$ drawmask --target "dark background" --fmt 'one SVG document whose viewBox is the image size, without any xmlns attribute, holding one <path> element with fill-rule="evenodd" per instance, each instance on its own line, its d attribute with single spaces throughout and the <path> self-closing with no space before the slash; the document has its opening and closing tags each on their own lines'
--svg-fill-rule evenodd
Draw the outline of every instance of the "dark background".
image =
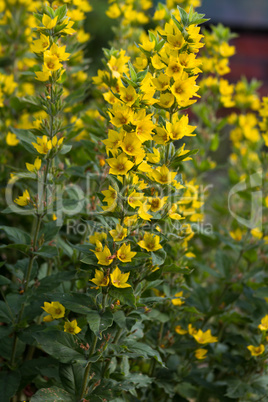
<svg viewBox="0 0 268 402">
<path fill-rule="evenodd" d="M 232 31 L 238 33 L 238 38 L 232 40 L 232 44 L 236 46 L 236 54 L 230 60 L 231 73 L 226 76 L 231 82 L 235 82 L 243 75 L 250 79 L 255 77 L 263 83 L 260 89 L 261 95 L 266 96 L 268 93 L 268 0 L 203 0 L 201 8 L 196 9 L 200 12 L 205 13 L 208 18 L 210 18 L 209 24 L 216 24 L 220 22 L 230 27 Z"/>
</svg>

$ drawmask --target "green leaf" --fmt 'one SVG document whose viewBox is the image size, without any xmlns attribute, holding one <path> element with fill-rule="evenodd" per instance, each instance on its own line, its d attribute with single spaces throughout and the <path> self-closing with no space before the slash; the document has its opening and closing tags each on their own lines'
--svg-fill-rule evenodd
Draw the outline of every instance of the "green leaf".
<svg viewBox="0 0 268 402">
<path fill-rule="evenodd" d="M 7 278 L 1 275 L 0 276 L 0 286 L 7 285 L 11 283 L 10 279 Z"/>
<path fill-rule="evenodd" d="M 11 313 L 6 304 L 4 301 L 0 301 L 0 322 L 8 323 L 12 322 L 13 317 L 12 317 Z"/>
<path fill-rule="evenodd" d="M 78 363 L 74 364 L 65 364 L 61 363 L 59 367 L 59 375 L 63 386 L 66 391 L 73 395 L 79 396 L 82 388 L 83 378 L 82 374 L 85 368 L 82 365 Z"/>
<path fill-rule="evenodd" d="M 231 275 L 231 271 L 233 263 L 232 259 L 226 254 L 226 252 L 219 250 L 217 250 L 215 258 L 215 261 L 217 269 L 219 270 L 223 277 L 227 278 Z"/>
<path fill-rule="evenodd" d="M 102 337 L 102 332 L 104 331 L 113 324 L 113 316 L 111 312 L 107 311 L 102 314 L 96 311 L 91 311 L 87 316 L 87 321 L 90 327 L 90 328 L 99 339 L 103 338 Z"/>
<path fill-rule="evenodd" d="M 137 79 L 137 74 L 131 62 L 130 61 L 128 62 L 129 68 L 131 79 L 131 81 L 132 79 L 135 83 Z"/>
<path fill-rule="evenodd" d="M 230 379 L 228 382 L 228 386 L 227 393 L 224 395 L 227 396 L 233 399 L 240 398 L 244 397 L 247 392 L 249 391 L 250 385 L 250 384 L 245 383 L 238 379 Z"/>
<path fill-rule="evenodd" d="M 67 7 L 68 6 L 64 5 L 62 6 L 57 9 L 56 8 L 55 15 L 56 16 L 58 16 L 58 21 L 59 21 L 63 18 L 64 18 L 67 12 Z"/>
<path fill-rule="evenodd" d="M 53 290 L 65 281 L 71 280 L 75 278 L 77 273 L 74 269 L 73 271 L 67 272 L 59 272 L 53 275 L 51 275 L 40 280 L 40 284 L 36 290 L 37 293 L 42 293 Z M 55 300 L 56 299 L 52 300 L 55 301 Z"/>
<path fill-rule="evenodd" d="M 163 272 L 170 272 L 179 273 L 184 275 L 188 275 L 192 273 L 193 271 L 193 270 L 186 267 L 182 267 L 177 265 L 178 264 L 172 264 L 170 265 L 165 265 L 163 268 Z"/>
<path fill-rule="evenodd" d="M 81 362 L 85 360 L 84 354 L 82 349 L 80 349 L 75 341 L 76 337 L 68 333 L 62 332 L 54 331 L 43 331 L 39 333 L 35 333 L 33 336 L 44 351 L 52 356 L 56 359 L 63 363 Z"/>
<path fill-rule="evenodd" d="M 3 230 L 6 234 L 9 240 L 13 241 L 14 243 L 21 244 L 30 244 L 31 238 L 29 234 L 17 228 L 5 226 L 0 226 L 0 230 Z"/>
<path fill-rule="evenodd" d="M 119 311 L 116 311 L 113 315 L 114 322 L 121 328 L 125 328 L 126 326 L 126 318 L 124 312 L 121 310 L 117 310 Z"/>
<path fill-rule="evenodd" d="M 160 265 L 164 264 L 166 258 L 166 254 L 165 250 L 161 249 L 154 252 L 151 252 L 153 266 L 154 265 L 162 266 Z"/>
<path fill-rule="evenodd" d="M 29 152 L 33 154 L 38 154 L 38 153 L 34 148 L 32 144 L 32 142 L 36 143 L 36 137 L 28 130 L 11 128 L 11 131 L 17 136 L 20 141 L 21 145 Z"/>
<path fill-rule="evenodd" d="M 130 353 L 128 354 L 133 358 L 139 358 L 137 357 L 148 358 L 152 357 L 156 360 L 162 365 L 164 366 L 163 362 L 160 355 L 158 351 L 155 350 L 148 345 L 143 343 L 129 340 L 128 340 L 124 342 L 124 347 L 126 347 Z"/>
<path fill-rule="evenodd" d="M 177 168 L 182 161 L 187 158 L 198 153 L 199 150 L 197 149 L 193 149 L 195 150 L 191 150 L 186 153 L 182 155 L 175 156 L 174 159 L 172 159 L 170 166 L 173 168 Z"/>
<path fill-rule="evenodd" d="M 0 373 L 0 379 L 1 401 L 6 402 L 10 401 L 10 398 L 14 396 L 19 386 L 20 382 L 20 376 L 19 372 L 15 371 L 8 372 L 2 371 Z"/>
<path fill-rule="evenodd" d="M 51 301 L 55 301 L 56 300 L 63 304 L 66 308 L 70 310 L 79 314 L 87 314 L 92 311 L 90 307 L 91 305 L 93 306 L 94 304 L 91 297 L 87 294 L 79 293 L 50 293 L 45 295 L 47 300 Z"/>
<path fill-rule="evenodd" d="M 64 155 L 68 153 L 72 149 L 72 145 L 63 145 L 60 150 L 59 153 L 59 154 Z"/>
<path fill-rule="evenodd" d="M 46 243 L 47 242 L 53 240 L 57 235 L 59 231 L 60 227 L 55 224 L 57 223 L 53 222 L 48 222 L 44 224 L 42 229 L 40 232 L 39 238 L 43 235 Z"/>
<path fill-rule="evenodd" d="M 37 391 L 37 392 L 30 400 L 30 402 L 56 402 L 60 401 L 69 402 L 76 402 L 77 399 L 64 390 L 60 388 L 54 386 L 50 388 L 43 388 Z"/>
<path fill-rule="evenodd" d="M 177 6 L 177 7 L 179 11 L 182 23 L 184 27 L 188 27 L 189 21 L 188 13 L 182 8 L 179 6 Z"/>
<path fill-rule="evenodd" d="M 52 258 L 57 256 L 58 255 L 58 251 L 56 247 L 54 246 L 42 246 L 38 251 L 34 252 L 34 254 L 45 258 Z"/>
<path fill-rule="evenodd" d="M 126 304 L 132 307 L 136 308 L 136 302 L 132 287 L 124 288 L 120 289 L 120 288 L 113 287 L 113 288 L 109 290 L 109 294 L 112 298 L 120 300 L 121 304 Z"/>
</svg>

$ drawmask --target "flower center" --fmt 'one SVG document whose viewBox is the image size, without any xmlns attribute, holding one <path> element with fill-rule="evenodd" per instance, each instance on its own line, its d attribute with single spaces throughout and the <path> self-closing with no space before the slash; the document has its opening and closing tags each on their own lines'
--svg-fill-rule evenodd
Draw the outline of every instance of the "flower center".
<svg viewBox="0 0 268 402">
<path fill-rule="evenodd" d="M 55 65 L 52 61 L 51 61 L 47 63 L 48 68 L 50 69 L 54 69 Z"/>
</svg>

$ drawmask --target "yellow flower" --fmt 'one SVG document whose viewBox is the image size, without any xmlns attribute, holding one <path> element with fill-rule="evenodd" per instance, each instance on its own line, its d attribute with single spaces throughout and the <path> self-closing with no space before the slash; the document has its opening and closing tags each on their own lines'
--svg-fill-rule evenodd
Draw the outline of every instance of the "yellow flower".
<svg viewBox="0 0 268 402">
<path fill-rule="evenodd" d="M 118 267 L 116 267 L 114 271 L 110 274 L 111 282 L 115 287 L 120 288 L 124 288 L 131 287 L 131 285 L 127 283 L 126 283 L 129 277 L 130 273 L 131 272 L 126 273 L 122 273 Z"/>
<path fill-rule="evenodd" d="M 175 332 L 181 335 L 183 335 L 187 334 L 187 330 L 181 329 L 183 328 L 179 325 L 175 327 Z"/>
<path fill-rule="evenodd" d="M 146 68 L 148 63 L 147 59 L 144 55 L 140 57 L 136 57 L 134 64 L 133 62 L 135 69 L 136 67 L 136 70 L 140 71 L 145 69 Z"/>
<path fill-rule="evenodd" d="M 135 190 L 129 195 L 128 200 L 128 204 L 133 208 L 140 207 L 142 205 L 142 201 L 144 196 L 144 193 L 135 192 L 137 191 Z"/>
<path fill-rule="evenodd" d="M 174 179 L 176 175 L 176 172 L 170 172 L 166 165 L 164 165 L 155 169 L 151 174 L 154 179 L 159 183 L 164 184 L 170 184 Z"/>
<path fill-rule="evenodd" d="M 111 122 L 114 126 L 119 127 L 126 125 L 131 122 L 132 122 L 133 117 L 133 113 L 132 109 L 128 106 L 119 104 L 120 103 L 115 103 L 109 113 Z"/>
<path fill-rule="evenodd" d="M 204 332 L 200 329 L 196 332 L 198 333 L 193 334 L 193 336 L 197 342 L 201 344 L 212 343 L 218 342 L 218 338 L 211 335 L 211 330 L 206 330 L 208 331 Z"/>
<path fill-rule="evenodd" d="M 51 76 L 51 72 L 49 71 L 44 71 L 44 68 L 43 71 L 41 71 L 35 72 L 36 76 L 36 79 L 43 82 L 48 81 L 50 76 Z"/>
<path fill-rule="evenodd" d="M 106 12 L 106 14 L 109 18 L 114 19 L 118 18 L 121 14 L 121 12 L 117 4 L 115 3 L 113 4 L 112 4 Z"/>
<path fill-rule="evenodd" d="M 17 203 L 17 204 L 21 206 L 25 206 L 28 205 L 28 204 L 30 200 L 30 196 L 28 190 L 26 190 L 24 191 L 22 196 L 20 196 L 13 201 Z"/>
<path fill-rule="evenodd" d="M 66 61 L 69 58 L 70 54 L 65 52 L 66 46 L 63 46 L 59 47 L 54 43 L 53 43 L 48 53 L 47 51 L 46 54 L 52 56 L 52 55 L 55 56 L 60 60 Z"/>
<path fill-rule="evenodd" d="M 37 151 L 38 153 L 43 154 L 47 154 L 52 148 L 52 144 L 51 140 L 49 140 L 47 136 L 43 136 L 42 138 L 38 137 L 37 138 L 37 143 L 32 143 L 32 144 Z"/>
<path fill-rule="evenodd" d="M 153 41 L 151 42 L 146 34 L 143 39 L 141 44 L 139 44 L 140 47 L 146 51 L 150 52 L 154 49 L 155 45 L 155 42 Z"/>
<path fill-rule="evenodd" d="M 126 245 L 127 244 L 123 244 L 119 249 L 117 252 L 117 257 L 120 261 L 125 262 L 131 262 L 132 258 L 138 253 L 134 252 L 133 251 L 132 253 L 130 244 Z"/>
<path fill-rule="evenodd" d="M 116 158 L 110 158 L 106 160 L 110 167 L 109 174 L 120 175 L 126 175 L 129 170 L 134 166 L 134 163 L 130 161 L 124 153 L 122 153 Z"/>
<path fill-rule="evenodd" d="M 237 241 L 241 241 L 242 237 L 243 237 L 243 233 L 240 228 L 238 228 L 234 231 L 230 231 L 230 235 L 233 239 Z"/>
<path fill-rule="evenodd" d="M 155 198 L 149 197 L 148 201 L 151 207 L 152 208 L 150 208 L 152 212 L 156 212 L 162 209 L 163 207 L 166 203 L 168 197 L 158 198 L 160 197 L 153 197 Z"/>
<path fill-rule="evenodd" d="M 172 35 L 173 34 L 168 34 L 167 37 L 167 41 L 170 47 L 177 50 L 177 49 L 181 49 L 185 42 L 185 41 L 181 32 L 177 29 L 177 31 L 176 33 Z"/>
<path fill-rule="evenodd" d="M 137 156 L 142 155 L 143 157 L 144 152 L 141 141 L 134 135 L 128 134 L 127 134 L 121 144 L 121 147 L 124 152 L 129 155 L 133 156 Z"/>
<path fill-rule="evenodd" d="M 179 292 L 174 295 L 175 297 L 175 298 L 171 300 L 172 304 L 176 306 L 180 306 L 185 303 L 185 302 L 181 300 L 181 297 L 183 297 L 183 291 L 182 291 L 180 292 Z"/>
<path fill-rule="evenodd" d="M 43 319 L 46 321 L 51 321 L 55 319 L 58 319 L 64 317 L 65 313 L 65 308 L 61 303 L 57 302 L 47 303 L 49 302 L 44 302 L 44 307 L 41 307 L 44 311 L 48 313 L 52 318 L 52 320 L 48 317 L 47 316 Z"/>
<path fill-rule="evenodd" d="M 94 251 L 95 254 L 98 259 L 98 264 L 107 266 L 111 264 L 113 260 L 111 253 L 108 247 L 105 245 L 104 249 L 101 251 Z"/>
<path fill-rule="evenodd" d="M 197 349 L 195 352 L 195 357 L 200 360 L 205 359 L 206 357 L 206 353 L 207 355 L 208 350 L 204 349 Z"/>
<path fill-rule="evenodd" d="M 169 61 L 168 68 L 167 66 L 166 72 L 167 76 L 172 77 L 173 77 L 174 81 L 175 81 L 180 78 L 180 74 L 181 75 L 183 70 L 183 66 L 182 66 L 177 58 L 171 57 Z"/>
<path fill-rule="evenodd" d="M 262 318 L 261 323 L 261 324 L 257 327 L 263 331 L 267 331 L 268 329 L 268 315 L 266 315 L 266 316 Z"/>
<path fill-rule="evenodd" d="M 222 57 L 230 57 L 234 55 L 235 53 L 235 46 L 230 46 L 227 42 L 223 42 L 219 47 L 219 52 Z"/>
<path fill-rule="evenodd" d="M 89 242 L 92 244 L 98 244 L 95 242 L 99 241 L 102 242 L 100 241 L 108 239 L 107 238 L 107 234 L 103 232 L 95 232 L 94 235 L 90 236 L 89 238 Z"/>
<path fill-rule="evenodd" d="M 43 22 L 44 27 L 39 28 L 42 29 L 53 29 L 56 25 L 58 18 L 58 16 L 57 16 L 53 19 L 48 16 L 49 15 L 44 14 L 42 20 L 42 24 Z"/>
<path fill-rule="evenodd" d="M 62 32 L 67 34 L 72 35 L 77 32 L 71 27 L 74 25 L 74 21 L 69 20 L 69 22 L 68 22 L 66 27 L 62 30 Z"/>
<path fill-rule="evenodd" d="M 141 109 L 141 110 L 137 112 L 134 116 L 132 123 L 136 126 L 136 128 L 135 132 L 138 138 L 142 143 L 144 142 L 152 139 L 151 135 L 152 131 L 154 128 L 154 124 L 151 119 L 152 114 L 150 114 L 146 115 L 146 113 L 145 109 Z"/>
<path fill-rule="evenodd" d="M 37 157 L 34 162 L 34 164 L 26 163 L 26 167 L 28 171 L 32 172 L 37 171 L 41 168 L 41 159 L 38 157 Z"/>
<path fill-rule="evenodd" d="M 176 212 L 177 210 L 177 205 L 174 203 L 168 212 L 168 216 L 172 219 L 177 220 L 185 219 L 185 218 L 181 216 L 181 215 Z"/>
<path fill-rule="evenodd" d="M 138 96 L 133 86 L 131 85 L 130 85 L 126 88 L 121 86 L 119 91 L 121 100 L 128 106 L 132 106 L 135 102 L 138 97 Z"/>
<path fill-rule="evenodd" d="M 162 73 L 156 78 L 153 78 L 152 81 L 153 84 L 158 91 L 166 91 L 164 90 L 168 89 L 170 82 L 170 78 L 166 75 Z"/>
<path fill-rule="evenodd" d="M 64 328 L 64 332 L 66 332 L 74 335 L 79 333 L 81 330 L 81 329 L 77 324 L 77 320 L 75 319 L 70 322 L 65 322 Z"/>
<path fill-rule="evenodd" d="M 33 43 L 31 45 L 31 51 L 35 53 L 41 53 L 45 51 L 49 46 L 50 42 L 49 41 L 49 37 L 41 33 L 40 35 L 40 39 L 33 41 Z"/>
<path fill-rule="evenodd" d="M 158 149 L 154 148 L 153 149 L 152 148 L 153 152 L 154 153 L 149 152 L 151 153 L 146 153 L 146 157 L 148 162 L 153 163 L 159 163 L 160 159 L 160 153 Z"/>
<path fill-rule="evenodd" d="M 109 285 L 109 278 L 108 276 L 104 276 L 104 274 L 101 270 L 97 270 L 96 268 L 95 273 L 95 278 L 88 280 L 91 281 L 99 287 L 100 286 L 104 287 Z"/>
<path fill-rule="evenodd" d="M 77 38 L 78 42 L 83 43 L 88 42 L 90 38 L 90 34 L 86 32 L 82 29 L 80 29 L 77 33 Z"/>
<path fill-rule="evenodd" d="M 52 322 L 54 320 L 52 316 L 50 315 L 46 315 L 48 316 L 43 317 L 43 321 L 46 322 Z"/>
<path fill-rule="evenodd" d="M 147 220 L 151 221 L 149 220 L 153 217 L 148 212 L 151 206 L 145 202 L 139 207 L 138 213 L 139 217 L 143 220 Z"/>
<path fill-rule="evenodd" d="M 144 239 L 139 242 L 138 243 L 138 244 L 140 247 L 145 249 L 150 252 L 151 251 L 155 251 L 162 248 L 163 247 L 159 244 L 160 240 L 160 237 L 151 233 L 147 232 L 146 231 L 143 238 Z"/>
<path fill-rule="evenodd" d="M 258 228 L 255 228 L 251 230 L 251 235 L 256 238 L 259 239 L 261 239 L 263 235 L 262 231 Z"/>
<path fill-rule="evenodd" d="M 192 335 L 197 334 L 198 330 L 191 325 L 193 324 L 188 324 L 188 331 L 190 335 Z"/>
<path fill-rule="evenodd" d="M 165 128 L 163 127 L 157 127 L 156 130 L 157 134 L 155 136 L 154 134 L 153 140 L 158 144 L 163 145 L 161 144 L 166 144 L 169 140 L 169 136 Z"/>
<path fill-rule="evenodd" d="M 167 92 L 168 93 L 161 93 L 160 95 L 160 99 L 158 100 L 158 104 L 159 106 L 167 109 L 171 107 L 174 103 L 175 98 L 174 97 L 172 94 Z"/>
<path fill-rule="evenodd" d="M 6 141 L 7 145 L 11 146 L 15 146 L 18 145 L 19 141 L 17 137 L 16 138 L 16 134 L 14 134 L 10 132 L 9 132 L 6 137 Z"/>
<path fill-rule="evenodd" d="M 194 136 L 196 135 L 191 133 L 195 130 L 196 126 L 192 126 L 188 125 L 188 115 L 183 115 L 180 119 L 172 124 L 172 123 L 167 122 L 166 127 L 168 133 L 173 140 L 178 140 L 184 137 L 185 136 Z"/>
<path fill-rule="evenodd" d="M 127 229 L 123 228 L 120 224 L 117 224 L 116 227 L 116 229 L 109 231 L 110 235 L 112 236 L 114 241 L 120 241 L 124 239 L 127 235 Z"/>
<path fill-rule="evenodd" d="M 44 64 L 45 70 L 50 71 L 55 71 L 59 70 L 62 66 L 57 55 L 53 54 L 49 51 L 46 51 L 44 54 Z"/>
<path fill-rule="evenodd" d="M 103 200 L 103 201 L 108 203 L 108 205 L 113 205 L 115 203 L 116 205 L 117 194 L 116 190 L 109 186 L 109 188 L 110 189 L 101 191 L 101 193 L 105 196 Z"/>
<path fill-rule="evenodd" d="M 129 72 L 128 71 L 128 67 L 126 63 L 129 61 L 130 57 L 126 56 L 125 55 L 125 50 L 121 50 L 118 56 L 116 57 L 112 55 L 107 64 L 112 73 L 113 77 L 118 78 L 120 78 L 121 74 Z"/>
<path fill-rule="evenodd" d="M 128 216 L 124 218 L 124 225 L 128 227 L 132 227 L 137 221 L 138 217 L 135 213 L 134 215 Z"/>
<path fill-rule="evenodd" d="M 113 130 L 109 130 L 108 133 L 108 139 L 101 141 L 105 144 L 107 155 L 109 151 L 114 155 L 116 155 L 117 151 L 117 149 L 121 144 L 122 141 L 124 137 L 124 131 L 116 132 L 118 131 Z"/>
<path fill-rule="evenodd" d="M 265 349 L 265 346 L 262 344 L 260 345 L 256 347 L 255 347 L 252 345 L 247 346 L 247 348 L 251 353 L 252 356 L 258 356 L 264 353 Z"/>
<path fill-rule="evenodd" d="M 200 96 L 195 93 L 197 92 L 199 88 L 200 87 L 196 85 L 196 78 L 198 77 L 194 76 L 189 78 L 187 78 L 188 76 L 185 72 L 186 76 L 182 75 L 180 79 L 174 82 L 173 86 L 171 87 L 171 91 L 175 97 L 177 101 L 180 106 L 187 106 L 195 102 L 196 101 L 190 101 L 188 100 L 194 96 Z"/>
<path fill-rule="evenodd" d="M 80 21 L 84 19 L 85 19 L 85 15 L 83 11 L 79 9 L 75 9 L 71 10 L 68 10 L 67 13 L 67 17 L 68 17 L 74 21 Z"/>
</svg>

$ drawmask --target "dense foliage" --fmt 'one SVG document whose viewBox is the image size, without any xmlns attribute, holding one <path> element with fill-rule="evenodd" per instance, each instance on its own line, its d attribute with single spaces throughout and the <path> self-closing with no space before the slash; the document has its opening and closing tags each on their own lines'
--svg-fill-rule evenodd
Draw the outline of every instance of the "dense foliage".
<svg viewBox="0 0 268 402">
<path fill-rule="evenodd" d="M 267 362 L 268 301 L 267 254 L 268 244 L 267 221 L 268 198 L 267 194 L 268 98 L 260 99 L 257 91 L 261 83 L 244 79 L 232 84 L 224 76 L 230 72 L 229 59 L 236 51 L 229 42 L 235 35 L 222 25 L 200 28 L 207 19 L 194 8 L 200 6 L 199 0 L 168 0 L 154 8 L 152 0 L 116 0 L 107 2 L 106 16 L 114 21 L 113 37 L 103 52 L 102 68 L 92 77 L 90 60 L 85 58 L 91 28 L 84 26 L 92 7 L 87 0 L 52 1 L 0 0 L 1 45 L 0 50 L 0 126 L 1 236 L 0 385 L 2 401 L 91 401 L 264 401 L 268 391 Z"/>
</svg>

